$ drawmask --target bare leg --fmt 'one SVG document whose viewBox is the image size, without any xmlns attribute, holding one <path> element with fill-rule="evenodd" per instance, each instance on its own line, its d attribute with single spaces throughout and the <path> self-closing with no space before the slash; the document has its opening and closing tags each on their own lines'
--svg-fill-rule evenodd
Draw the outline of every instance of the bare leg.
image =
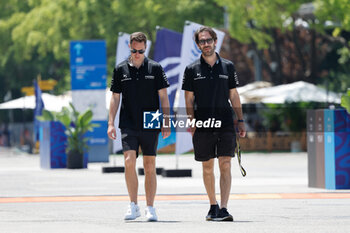
<svg viewBox="0 0 350 233">
<path fill-rule="evenodd" d="M 219 157 L 220 178 L 220 184 L 221 204 L 221 208 L 227 208 L 227 205 L 230 193 L 231 187 L 231 157 L 227 156 L 221 156 L 223 157 Z"/>
<path fill-rule="evenodd" d="M 217 204 L 216 200 L 215 189 L 215 185 L 214 166 L 214 159 L 210 159 L 210 160 L 203 162 L 202 161 L 203 173 L 203 179 L 204 183 L 209 199 L 211 205 L 215 205 Z"/>
<path fill-rule="evenodd" d="M 156 156 L 145 156 L 144 154 L 143 158 L 143 162 L 145 175 L 145 189 L 147 206 L 151 206 L 153 207 L 156 191 L 157 185 L 156 173 L 155 162 Z"/>
<path fill-rule="evenodd" d="M 128 191 L 129 195 L 130 201 L 135 203 L 136 205 L 137 203 L 138 183 L 138 178 L 136 172 L 136 151 L 132 150 L 129 150 L 124 152 L 125 172 L 125 178 Z"/>
</svg>

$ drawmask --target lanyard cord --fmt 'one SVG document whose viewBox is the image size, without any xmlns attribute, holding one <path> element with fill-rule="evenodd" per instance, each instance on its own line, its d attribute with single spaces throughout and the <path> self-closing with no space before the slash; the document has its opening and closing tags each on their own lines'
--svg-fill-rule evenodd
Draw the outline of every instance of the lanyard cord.
<svg viewBox="0 0 350 233">
<path fill-rule="evenodd" d="M 238 161 L 240 168 L 241 173 L 244 178 L 246 176 L 246 172 L 242 165 L 241 164 L 241 151 L 238 137 L 236 135 L 236 146 L 235 153 L 236 151 Z"/>
</svg>

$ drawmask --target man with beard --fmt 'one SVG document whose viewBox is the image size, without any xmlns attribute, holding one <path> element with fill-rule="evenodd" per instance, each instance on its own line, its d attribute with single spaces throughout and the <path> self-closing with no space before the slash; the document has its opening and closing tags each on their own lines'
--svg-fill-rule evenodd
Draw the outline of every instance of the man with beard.
<svg viewBox="0 0 350 233">
<path fill-rule="evenodd" d="M 210 118 L 214 118 L 221 121 L 221 128 L 214 128 L 206 129 L 193 127 L 191 130 L 196 161 L 201 161 L 203 170 L 203 180 L 210 203 L 210 209 L 205 220 L 224 221 L 233 221 L 233 217 L 227 212 L 227 205 L 230 193 L 231 185 L 231 158 L 234 157 L 234 152 L 236 145 L 236 140 L 233 113 L 234 111 L 238 119 L 238 132 L 240 137 L 244 137 L 246 133 L 241 105 L 239 95 L 236 89 L 238 84 L 238 80 L 234 65 L 231 61 L 221 58 L 215 51 L 217 40 L 217 36 L 215 32 L 212 28 L 203 26 L 195 32 L 195 42 L 202 53 L 200 58 L 185 68 L 182 90 L 185 90 L 186 111 L 191 121 L 192 119 L 205 121 Z M 220 191 L 221 199 L 220 208 L 216 200 L 214 168 L 214 158 L 218 158 L 220 173 Z"/>
<path fill-rule="evenodd" d="M 146 43 L 147 39 L 145 34 L 141 32 L 135 32 L 130 35 L 130 41 L 129 45 L 131 54 L 129 58 L 121 63 L 114 69 L 111 87 L 112 94 L 109 111 L 108 132 L 109 138 L 116 140 L 116 131 L 114 126 L 114 122 L 120 100 L 120 94 L 122 94 L 119 128 L 121 129 L 125 168 L 125 178 L 130 199 L 130 203 L 124 218 L 126 220 L 133 220 L 141 216 L 137 200 L 138 186 L 138 180 L 135 168 L 138 155 L 139 148 L 140 146 L 143 153 L 143 163 L 145 175 L 145 190 L 147 206 L 145 212 L 147 221 L 158 221 L 155 209 L 153 206 L 156 192 L 157 181 L 156 177 L 155 160 L 158 141 L 159 130 L 147 130 L 143 129 L 143 115 L 145 111 L 157 112 L 151 115 L 159 117 L 159 100 L 160 100 L 164 115 L 169 115 L 169 102 L 166 88 L 169 87 L 169 83 L 161 65 L 152 60 L 145 57 Z M 170 135 L 170 128 L 163 127 L 161 131 L 164 139 Z"/>
</svg>

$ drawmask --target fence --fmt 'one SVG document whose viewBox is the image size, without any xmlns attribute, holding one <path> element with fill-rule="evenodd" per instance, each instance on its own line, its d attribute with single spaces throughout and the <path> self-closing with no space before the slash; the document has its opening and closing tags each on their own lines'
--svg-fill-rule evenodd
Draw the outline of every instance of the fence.
<svg viewBox="0 0 350 233">
<path fill-rule="evenodd" d="M 264 151 L 268 152 L 277 151 L 306 151 L 307 149 L 306 132 L 294 133 L 296 134 L 281 132 L 274 133 L 270 132 L 265 133 L 248 133 L 247 137 L 239 139 L 240 145 L 242 151 Z M 158 149 L 158 153 L 175 153 L 175 144 L 173 144 L 159 150 Z"/>
<path fill-rule="evenodd" d="M 298 134 L 284 133 L 274 133 L 268 132 L 263 134 L 258 134 L 244 138 L 240 138 L 239 142 L 241 146 L 242 151 L 265 151 L 269 152 L 276 151 L 292 151 L 290 150 L 299 151 L 306 151 L 307 149 L 306 136 L 306 132 L 296 133 Z"/>
</svg>

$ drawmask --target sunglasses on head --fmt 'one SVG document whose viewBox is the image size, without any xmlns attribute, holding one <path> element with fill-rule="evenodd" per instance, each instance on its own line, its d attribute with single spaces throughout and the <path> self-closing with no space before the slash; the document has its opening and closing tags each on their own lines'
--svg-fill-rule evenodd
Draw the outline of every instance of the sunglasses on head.
<svg viewBox="0 0 350 233">
<path fill-rule="evenodd" d="M 136 53 L 139 52 L 137 53 L 142 54 L 146 51 L 141 49 L 141 50 L 132 49 L 131 51 L 130 49 L 131 53 Z"/>
<path fill-rule="evenodd" d="M 212 44 L 214 40 L 212 39 L 214 38 L 209 38 L 207 39 L 203 39 L 198 41 L 200 45 L 205 45 L 207 43 L 208 44 Z"/>
</svg>

